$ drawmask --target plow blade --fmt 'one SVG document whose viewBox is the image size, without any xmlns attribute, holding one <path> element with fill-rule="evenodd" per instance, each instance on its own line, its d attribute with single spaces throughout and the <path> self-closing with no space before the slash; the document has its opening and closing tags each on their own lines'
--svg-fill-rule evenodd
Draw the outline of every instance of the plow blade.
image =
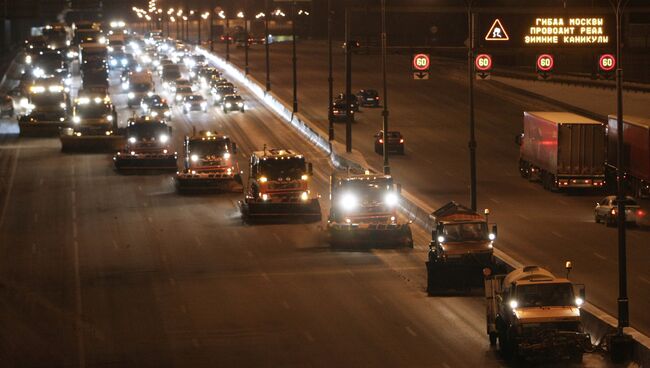
<svg viewBox="0 0 650 368">
<path fill-rule="evenodd" d="M 19 122 L 20 136 L 25 137 L 55 137 L 59 135 L 60 130 L 64 125 L 64 123 L 45 123 L 23 122 Z"/>
<path fill-rule="evenodd" d="M 328 226 L 329 240 L 331 247 L 361 247 L 376 248 L 413 247 L 413 242 L 411 230 L 409 224 L 363 224 L 359 226 L 344 224 L 331 224 Z"/>
<path fill-rule="evenodd" d="M 321 209 L 318 199 L 314 198 L 310 200 L 302 202 L 266 202 L 244 201 L 240 201 L 240 207 L 243 217 L 248 220 L 275 219 L 303 219 L 311 221 L 321 221 Z"/>
<path fill-rule="evenodd" d="M 488 260 L 480 262 L 477 260 L 467 260 L 463 262 L 443 261 L 434 259 L 425 262 L 427 270 L 427 291 L 429 295 L 433 295 L 447 291 L 467 291 L 471 289 L 480 288 L 484 287 L 484 283 L 485 277 L 483 273 L 483 268 L 490 268 L 493 273 L 500 273 L 504 267 Z"/>
<path fill-rule="evenodd" d="M 62 152 L 89 152 L 108 153 L 112 153 L 117 151 L 125 145 L 125 138 L 122 136 L 83 136 L 79 137 L 70 135 L 60 135 L 61 147 Z"/>
<path fill-rule="evenodd" d="M 114 161 L 115 167 L 118 171 L 157 170 L 163 171 L 171 170 L 175 171 L 177 168 L 177 161 L 176 157 L 172 156 L 139 157 L 125 154 L 114 156 Z"/>
<path fill-rule="evenodd" d="M 243 185 L 240 176 L 225 178 L 193 177 L 183 175 L 177 175 L 175 178 L 175 183 L 177 190 L 181 193 L 221 192 L 230 192 L 243 193 Z"/>
</svg>

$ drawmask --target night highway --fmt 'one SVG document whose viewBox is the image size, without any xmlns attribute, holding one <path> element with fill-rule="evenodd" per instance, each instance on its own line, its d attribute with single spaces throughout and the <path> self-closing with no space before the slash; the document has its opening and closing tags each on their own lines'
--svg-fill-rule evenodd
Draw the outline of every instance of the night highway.
<svg viewBox="0 0 650 368">
<path fill-rule="evenodd" d="M 436 11 L 416 0 L 352 2 L 348 1 L 164 0 L 99 2 L 87 0 L 29 10 L 15 4 L 5 7 L 0 82 L 0 367 L 624 367 L 650 364 L 650 252 L 650 180 L 635 168 L 649 169 L 647 132 L 650 77 L 638 68 L 650 59 L 649 47 L 640 45 L 650 8 L 631 0 L 625 18 L 626 79 L 620 90 L 625 116 L 617 108 L 617 31 L 609 0 L 560 5 L 541 0 L 516 10 L 506 1 L 442 1 Z M 474 38 L 468 83 L 467 6 L 475 6 Z M 476 182 L 471 181 L 469 108 L 475 116 Z M 332 8 L 332 91 L 328 87 L 328 7 Z M 228 190 L 215 190 L 204 183 L 225 183 Z M 171 156 L 178 169 L 160 169 Z M 346 128 L 352 128 L 352 141 L 346 153 Z M 380 42 L 386 21 L 387 16 L 387 44 Z M 620 192 L 614 177 L 624 173 Z M 196 187 L 183 189 L 180 177 Z M 319 204 L 314 215 L 306 203 Z"/>
</svg>

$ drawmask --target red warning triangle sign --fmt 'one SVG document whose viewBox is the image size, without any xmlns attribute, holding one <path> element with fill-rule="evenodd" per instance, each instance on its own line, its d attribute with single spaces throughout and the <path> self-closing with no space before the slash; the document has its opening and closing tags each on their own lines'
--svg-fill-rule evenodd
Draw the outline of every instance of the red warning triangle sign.
<svg viewBox="0 0 650 368">
<path fill-rule="evenodd" d="M 490 41 L 508 41 L 509 37 L 505 29 L 498 18 L 494 20 L 494 21 L 488 32 L 485 37 L 485 40 Z"/>
</svg>

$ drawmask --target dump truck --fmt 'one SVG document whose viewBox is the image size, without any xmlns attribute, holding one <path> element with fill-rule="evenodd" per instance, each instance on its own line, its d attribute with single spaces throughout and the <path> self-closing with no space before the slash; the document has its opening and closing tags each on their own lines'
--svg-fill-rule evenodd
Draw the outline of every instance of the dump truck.
<svg viewBox="0 0 650 368">
<path fill-rule="evenodd" d="M 114 152 L 124 145 L 123 136 L 118 134 L 117 113 L 108 95 L 81 91 L 73 104 L 71 122 L 70 126 L 61 130 L 60 138 L 63 152 L 83 151 L 84 152 L 89 151 Z"/>
<path fill-rule="evenodd" d="M 115 154 L 113 158 L 115 167 L 118 171 L 127 170 L 177 170 L 177 152 L 173 151 L 171 144 L 171 133 L 172 129 L 162 120 L 155 119 L 148 117 L 142 117 L 138 118 L 131 118 L 127 121 L 127 125 L 125 134 L 126 138 L 126 143 L 123 149 Z"/>
<path fill-rule="evenodd" d="M 624 149 L 623 172 L 625 173 L 627 188 L 630 194 L 638 198 L 645 198 L 650 197 L 650 119 L 626 115 L 623 119 L 623 133 Z M 618 137 L 617 116 L 609 116 L 608 120 L 607 141 L 607 167 L 608 177 L 612 183 L 615 183 L 617 167 L 617 141 Z"/>
<path fill-rule="evenodd" d="M 392 176 L 367 172 L 358 176 L 353 174 L 339 177 L 335 173 L 330 176 L 330 192 L 331 206 L 327 226 L 329 242 L 332 247 L 349 247 L 354 246 L 377 247 L 413 247 L 413 241 L 410 226 L 410 222 L 401 220 L 397 212 L 400 199 L 400 187 L 394 184 Z"/>
<path fill-rule="evenodd" d="M 176 175 L 175 182 L 178 192 L 211 191 L 222 191 L 243 192 L 243 187 L 240 170 L 235 156 L 237 152 L 236 144 L 227 136 L 213 131 L 201 131 L 197 134 L 195 133 L 191 136 L 186 136 L 184 140 L 183 165 Z"/>
<path fill-rule="evenodd" d="M 24 136 L 55 136 L 59 134 L 60 128 L 65 126 L 69 107 L 68 95 L 63 85 L 59 84 L 52 79 L 40 79 L 30 87 L 25 104 L 27 108 L 26 114 L 18 117 L 20 134 Z"/>
<path fill-rule="evenodd" d="M 265 146 L 263 150 L 252 152 L 249 163 L 249 174 L 245 190 L 244 200 L 239 202 L 242 215 L 244 220 L 293 218 L 311 221 L 321 221 L 321 210 L 318 196 L 311 187 L 313 172 L 312 164 L 307 162 L 306 157 L 292 149 L 269 148 Z"/>
<path fill-rule="evenodd" d="M 534 181 L 540 181 L 545 189 L 553 191 L 563 190 L 571 188 L 583 189 L 590 188 L 602 188 L 606 185 L 605 174 L 605 160 L 606 154 L 605 127 L 603 123 L 576 114 L 565 112 L 524 112 L 524 134 L 517 137 L 517 142 L 520 146 L 519 170 L 522 177 Z"/>
<path fill-rule="evenodd" d="M 585 351 L 591 348 L 590 336 L 583 331 L 580 307 L 585 301 L 584 285 L 574 284 L 566 278 L 557 277 L 547 270 L 538 266 L 525 266 L 514 270 L 507 274 L 492 274 L 486 269 L 485 285 L 487 332 L 491 346 L 498 344 L 499 351 L 505 358 L 517 361 L 529 361 L 567 359 L 577 362 L 581 361 Z M 567 269 L 570 270 L 571 262 L 567 262 Z"/>
<path fill-rule="evenodd" d="M 493 248 L 497 235 L 497 228 L 496 224 L 489 225 L 488 220 L 489 209 L 484 211 L 485 215 L 480 214 L 472 209 L 452 201 L 448 203 L 431 213 L 429 217 L 433 225 L 432 234 L 432 239 L 429 246 L 428 259 L 426 263 L 427 271 L 427 290 L 430 295 L 443 290 L 453 289 L 457 290 L 483 286 L 483 275 L 482 270 L 487 267 L 493 269 L 497 268 L 493 252 Z"/>
</svg>

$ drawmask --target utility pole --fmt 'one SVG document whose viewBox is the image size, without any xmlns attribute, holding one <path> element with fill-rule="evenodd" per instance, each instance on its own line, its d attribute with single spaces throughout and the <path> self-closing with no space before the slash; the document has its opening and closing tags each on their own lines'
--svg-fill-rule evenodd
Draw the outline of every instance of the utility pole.
<svg viewBox="0 0 650 368">
<path fill-rule="evenodd" d="M 248 2 L 244 0 L 244 18 L 243 16 L 244 23 L 245 45 L 244 43 L 245 59 L 245 75 L 249 75 L 249 40 L 250 40 L 248 24 L 248 10 L 249 10 L 247 6 Z"/>
<path fill-rule="evenodd" d="M 201 14 L 198 14 L 197 18 L 198 24 L 198 30 L 197 41 L 197 45 L 200 46 L 201 44 L 201 27 L 202 19 Z"/>
<path fill-rule="evenodd" d="M 333 113 L 333 68 L 332 64 L 333 62 L 332 45 L 332 33 L 333 29 L 332 25 L 333 21 L 332 16 L 331 1 L 333 0 L 328 0 L 327 4 L 328 20 L 328 93 L 328 120 L 329 142 L 333 141 L 335 138 L 334 134 Z"/>
<path fill-rule="evenodd" d="M 268 93 L 271 89 L 270 74 L 270 67 L 269 44 L 269 23 L 270 13 L 269 4 L 268 0 L 265 0 L 265 14 L 264 18 L 265 24 L 265 55 L 266 77 L 266 90 Z"/>
<path fill-rule="evenodd" d="M 214 17 L 216 5 L 215 5 L 213 1 L 210 11 L 209 9 L 210 16 L 209 14 L 209 30 L 210 34 L 209 38 L 210 46 L 210 51 L 213 52 L 214 50 Z"/>
<path fill-rule="evenodd" d="M 467 2 L 468 39 L 467 66 L 469 89 L 469 138 L 470 168 L 470 196 L 471 208 L 475 211 L 477 210 L 476 167 L 476 151 L 477 145 L 475 135 L 474 93 L 474 44 L 475 40 L 474 33 L 474 15 L 472 11 L 473 0 L 466 0 Z"/>
<path fill-rule="evenodd" d="M 617 301 L 618 309 L 617 335 L 612 336 L 609 343 L 613 362 L 622 362 L 630 359 L 632 350 L 632 337 L 624 332 L 624 328 L 629 326 L 629 302 L 627 292 L 627 262 L 625 216 L 625 189 L 626 183 L 623 169 L 624 163 L 623 106 L 623 93 L 622 88 L 623 80 L 622 45 L 622 17 L 623 9 L 629 0 L 612 0 L 616 18 L 616 73 L 617 125 L 617 210 L 618 252 L 619 294 Z"/>
<path fill-rule="evenodd" d="M 293 1 L 291 8 L 292 32 L 292 52 L 293 74 L 293 112 L 294 114 L 298 112 L 297 85 L 297 66 L 296 43 L 296 19 L 295 15 L 296 11 L 296 1 Z"/>
<path fill-rule="evenodd" d="M 350 11 L 346 6 L 344 20 L 345 18 L 345 92 L 346 102 L 345 106 L 346 110 L 346 152 L 350 153 L 352 150 L 352 123 L 353 117 L 350 104 L 351 97 L 352 69 L 352 55 L 351 51 L 352 49 L 350 37 Z"/>
<path fill-rule="evenodd" d="M 389 158 L 387 138 L 388 130 L 388 118 L 389 114 L 388 107 L 387 81 L 386 70 L 386 61 L 387 57 L 386 52 L 387 45 L 386 22 L 386 6 L 385 4 L 386 0 L 381 0 L 381 47 L 382 59 L 381 64 L 383 84 L 384 105 L 382 113 L 383 121 L 383 164 L 384 174 L 389 175 L 390 173 Z"/>
<path fill-rule="evenodd" d="M 230 35 L 229 20 L 226 16 L 226 61 L 230 61 Z"/>
</svg>

